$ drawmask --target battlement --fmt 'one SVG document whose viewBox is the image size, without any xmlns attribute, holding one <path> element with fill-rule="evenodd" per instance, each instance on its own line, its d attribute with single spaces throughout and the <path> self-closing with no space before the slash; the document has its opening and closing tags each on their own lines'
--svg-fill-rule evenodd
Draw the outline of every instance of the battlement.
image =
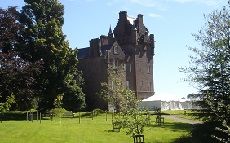
<svg viewBox="0 0 230 143">
<path fill-rule="evenodd" d="M 152 54 L 148 54 L 153 56 L 154 50 L 154 36 L 150 34 L 149 33 L 148 29 L 145 26 L 143 21 L 143 17 L 145 17 L 141 14 L 138 14 L 136 18 L 131 18 L 133 17 L 128 16 L 126 11 L 122 11 L 119 13 L 119 17 L 117 25 L 114 29 L 114 38 L 123 49 L 125 51 L 129 51 L 124 53 L 130 53 L 130 51 L 138 51 L 143 50 L 146 45 L 150 45 L 151 51 Z M 126 45 L 132 45 L 133 48 L 131 49 L 126 47 L 131 47 Z M 152 57 L 150 56 L 149 56 L 150 58 Z"/>
<path fill-rule="evenodd" d="M 127 11 L 120 11 L 119 14 L 119 19 L 122 20 L 127 20 Z"/>
</svg>

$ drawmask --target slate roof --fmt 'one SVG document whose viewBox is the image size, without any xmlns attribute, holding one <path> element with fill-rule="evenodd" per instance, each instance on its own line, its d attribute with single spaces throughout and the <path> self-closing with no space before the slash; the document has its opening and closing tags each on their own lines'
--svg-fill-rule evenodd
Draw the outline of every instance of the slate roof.
<svg viewBox="0 0 230 143">
<path fill-rule="evenodd" d="M 78 49 L 77 58 L 80 59 L 85 59 L 89 58 L 89 51 L 90 47 L 88 47 L 84 48 Z"/>
<path fill-rule="evenodd" d="M 80 59 L 85 59 L 89 58 L 90 54 L 90 47 L 88 47 L 79 49 L 78 50 L 77 58 Z M 112 45 L 105 45 L 101 47 L 101 51 L 102 55 L 105 55 L 107 50 L 110 50 L 112 47 Z"/>
</svg>

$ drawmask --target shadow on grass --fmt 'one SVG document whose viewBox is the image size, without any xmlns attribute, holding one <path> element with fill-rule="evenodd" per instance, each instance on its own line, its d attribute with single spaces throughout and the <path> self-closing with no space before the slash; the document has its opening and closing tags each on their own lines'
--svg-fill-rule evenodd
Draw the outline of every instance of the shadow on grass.
<svg viewBox="0 0 230 143">
<path fill-rule="evenodd" d="M 114 132 L 115 133 L 119 133 L 121 131 L 115 131 L 111 129 L 112 130 L 104 130 L 104 131 L 109 133 Z"/>
<path fill-rule="evenodd" d="M 190 136 L 183 136 L 173 141 L 173 143 L 194 143 L 196 142 L 192 142 L 192 137 Z M 197 143 L 198 143 L 198 142 L 197 141 Z"/>
<path fill-rule="evenodd" d="M 152 128 L 156 127 L 165 128 L 169 129 L 173 131 L 184 131 L 188 132 L 191 131 L 192 127 L 192 125 L 190 124 L 177 122 L 171 123 L 165 122 L 167 123 L 161 124 L 163 125 L 158 125 L 154 123 L 151 123 L 153 124 L 146 126 L 149 127 L 154 127 Z"/>
</svg>

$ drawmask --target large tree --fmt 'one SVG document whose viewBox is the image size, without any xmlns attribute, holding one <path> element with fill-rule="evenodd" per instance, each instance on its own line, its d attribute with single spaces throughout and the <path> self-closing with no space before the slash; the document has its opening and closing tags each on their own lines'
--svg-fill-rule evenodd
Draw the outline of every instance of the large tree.
<svg viewBox="0 0 230 143">
<path fill-rule="evenodd" d="M 184 72 L 188 73 L 189 79 L 197 84 L 201 94 L 197 94 L 201 104 L 200 105 L 204 108 L 206 113 L 205 116 L 206 121 L 212 121 L 216 122 L 216 130 L 219 130 L 212 135 L 219 141 L 224 142 L 230 142 L 230 42 L 229 44 L 230 36 L 230 15 L 228 7 L 225 7 L 221 10 L 217 10 L 205 16 L 206 23 L 204 27 L 200 30 L 198 34 L 194 34 L 195 38 L 202 46 L 198 48 L 196 47 L 190 49 L 195 53 L 191 58 L 191 63 L 190 67 L 184 68 Z"/>
<path fill-rule="evenodd" d="M 42 110 L 50 109 L 54 107 L 54 102 L 55 98 L 59 95 L 64 95 L 63 100 L 66 98 L 74 98 L 75 104 L 79 104 L 78 108 L 82 106 L 84 102 L 84 94 L 79 87 L 82 82 L 81 74 L 76 67 L 77 62 L 76 55 L 76 50 L 71 49 L 68 43 L 65 39 L 65 36 L 62 31 L 62 27 L 64 23 L 64 6 L 57 0 L 25 0 L 25 6 L 22 7 L 20 22 L 24 25 L 24 29 L 21 33 L 20 45 L 17 50 L 20 52 L 20 56 L 25 60 L 33 62 L 40 60 L 42 60 L 44 64 L 44 67 L 40 76 L 39 82 L 42 88 L 41 90 L 42 92 L 39 101 L 39 108 Z"/>
<path fill-rule="evenodd" d="M 13 94 L 15 99 L 15 104 L 13 105 L 14 109 L 19 110 L 27 110 L 31 108 L 35 105 L 34 102 L 36 98 L 36 93 L 39 93 L 36 89 L 36 77 L 39 73 L 41 66 L 41 62 L 31 63 L 20 58 L 16 49 L 18 45 L 19 37 L 21 37 L 20 32 L 23 27 L 19 21 L 20 13 L 16 9 L 16 7 L 10 7 L 6 9 L 0 9 L 0 103 L 5 103 Z M 3 105 L 8 105 L 7 103 Z"/>
</svg>

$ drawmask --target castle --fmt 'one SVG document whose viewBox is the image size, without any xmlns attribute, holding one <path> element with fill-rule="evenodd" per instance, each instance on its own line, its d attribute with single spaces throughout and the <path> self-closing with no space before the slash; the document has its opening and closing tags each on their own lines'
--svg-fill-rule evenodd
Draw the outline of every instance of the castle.
<svg viewBox="0 0 230 143">
<path fill-rule="evenodd" d="M 83 72 L 83 76 L 85 80 L 85 84 L 83 90 L 86 95 L 86 104 L 89 105 L 87 109 L 91 109 L 98 108 L 107 109 L 108 105 L 96 94 L 100 91 L 102 82 L 111 82 L 108 78 L 108 69 L 109 65 L 115 66 L 123 66 L 125 74 L 125 82 L 124 86 L 125 86 L 133 91 L 138 99 L 144 99 L 154 95 L 153 73 L 153 69 L 154 43 L 154 35 L 149 33 L 148 29 L 144 26 L 143 19 L 143 15 L 139 14 L 136 18 L 132 18 L 128 16 L 126 11 L 120 11 L 118 22 L 116 26 L 112 32 L 111 26 L 107 36 L 102 35 L 98 38 L 92 39 L 90 41 L 90 47 L 79 49 L 78 48 L 79 69 Z"/>
</svg>

